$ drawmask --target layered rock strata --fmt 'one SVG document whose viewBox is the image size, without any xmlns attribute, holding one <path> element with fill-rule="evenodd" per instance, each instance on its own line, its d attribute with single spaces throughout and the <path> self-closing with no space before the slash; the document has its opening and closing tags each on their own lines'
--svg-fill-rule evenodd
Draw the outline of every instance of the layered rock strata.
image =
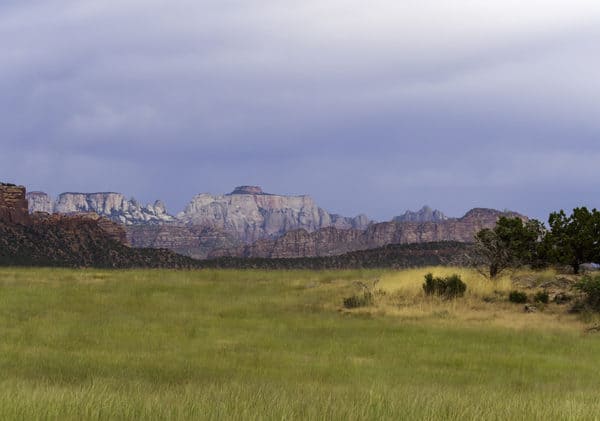
<svg viewBox="0 0 600 421">
<path fill-rule="evenodd" d="M 357 250 L 371 249 L 391 244 L 425 243 L 445 241 L 472 242 L 475 234 L 483 228 L 493 228 L 499 217 L 523 217 L 514 212 L 502 212 L 491 209 L 476 208 L 470 211 L 461 218 L 453 218 L 435 222 L 385 222 L 370 225 L 366 230 L 341 230 L 331 227 L 319 230 L 311 233 L 304 230 L 296 230 L 288 232 L 276 239 L 263 239 L 252 244 L 226 249 L 215 249 L 208 257 L 237 256 L 251 258 L 279 258 L 325 256 L 331 256 Z"/>
<path fill-rule="evenodd" d="M 132 225 L 138 223 L 162 223 L 175 221 L 173 217 L 167 213 L 165 206 L 161 201 L 157 201 L 152 205 L 149 204 L 144 206 L 140 205 L 135 199 L 127 199 L 123 194 L 108 192 L 102 193 L 62 193 L 57 200 L 54 207 L 54 212 L 69 214 L 74 213 L 93 212 L 125 225 Z"/>
<path fill-rule="evenodd" d="M 134 199 L 127 199 L 123 194 L 110 192 L 94 193 L 61 193 L 55 202 L 48 194 L 42 192 L 31 192 L 26 194 L 29 202 L 29 209 L 30 213 L 40 212 L 65 214 L 94 213 L 125 225 L 142 224 L 153 224 L 174 222 L 175 218 L 167 213 L 164 203 L 158 200 L 153 204 L 141 205 Z"/>
<path fill-rule="evenodd" d="M 325 227 L 336 226 L 343 229 L 347 228 L 364 229 L 370 222 L 366 216 L 360 215 L 354 218 L 343 217 L 339 215 L 332 215 L 318 206 L 310 196 L 287 196 L 264 193 L 260 187 L 254 186 L 242 186 L 236 188 L 232 193 L 224 195 L 199 194 L 195 196 L 182 213 L 177 215 L 178 222 L 190 226 L 210 227 L 224 232 L 245 243 L 250 243 L 263 238 L 275 238 L 291 230 L 303 229 L 309 232 L 313 232 Z"/>
<path fill-rule="evenodd" d="M 180 254 L 186 255 L 198 259 L 206 259 L 214 249 L 231 248 L 240 244 L 240 242 L 230 235 L 222 231 L 217 230 L 210 227 L 194 226 L 181 226 L 170 224 L 162 225 L 132 225 L 126 227 L 128 241 L 134 247 L 146 247 L 168 249 Z"/>
</svg>

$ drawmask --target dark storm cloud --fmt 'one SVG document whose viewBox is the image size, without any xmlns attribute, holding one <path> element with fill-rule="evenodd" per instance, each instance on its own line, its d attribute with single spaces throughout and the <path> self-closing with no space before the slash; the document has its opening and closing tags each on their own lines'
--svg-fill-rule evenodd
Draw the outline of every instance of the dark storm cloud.
<svg viewBox="0 0 600 421">
<path fill-rule="evenodd" d="M 0 9 L 0 96 L 1 178 L 56 193 L 65 190 L 117 190 L 148 201 L 160 197 L 176 212 L 197 191 L 226 192 L 238 184 L 260 184 L 271 192 L 312 194 L 326 209 L 351 214 L 363 211 L 382 219 L 426 203 L 458 216 L 472 205 L 512 208 L 542 217 L 551 209 L 585 204 L 599 207 L 600 160 L 600 90 L 597 42 L 600 37 L 600 5 L 591 1 L 486 2 L 426 0 L 419 2 L 306 1 L 293 6 L 274 1 L 54 1 L 1 2 Z"/>
</svg>

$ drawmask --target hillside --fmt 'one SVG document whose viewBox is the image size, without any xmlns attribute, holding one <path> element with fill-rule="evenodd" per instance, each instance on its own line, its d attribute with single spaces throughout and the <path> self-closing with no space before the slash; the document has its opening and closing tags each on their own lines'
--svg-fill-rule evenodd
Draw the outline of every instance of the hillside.
<svg viewBox="0 0 600 421">
<path fill-rule="evenodd" d="M 116 268 L 145 267 L 151 268 L 158 267 L 181 268 L 196 266 L 194 260 L 166 250 L 146 249 L 133 249 L 126 244 L 126 235 L 123 227 L 95 214 L 79 214 L 70 216 L 64 215 L 40 213 L 29 215 L 24 187 L 4 184 L 0 184 L 0 265 L 81 267 Z"/>
</svg>

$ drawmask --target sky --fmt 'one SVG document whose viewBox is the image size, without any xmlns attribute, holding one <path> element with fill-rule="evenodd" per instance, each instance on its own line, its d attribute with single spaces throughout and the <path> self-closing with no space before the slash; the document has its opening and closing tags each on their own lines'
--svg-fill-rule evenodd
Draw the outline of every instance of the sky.
<svg viewBox="0 0 600 421">
<path fill-rule="evenodd" d="M 118 191 L 146 203 L 161 198 L 171 213 L 178 213 L 197 192 L 228 193 L 237 185 L 260 185 L 268 193 L 309 194 L 326 210 L 351 216 L 362 213 L 380 221 L 427 204 L 455 217 L 474 207 L 510 209 L 544 220 L 552 210 L 583 205 L 600 208 L 600 3 L 596 0 L 451 0 L 304 0 L 296 3 L 277 0 L 102 0 L 2 0 L 0 10 L 0 180 L 55 194 L 65 191 Z"/>
</svg>

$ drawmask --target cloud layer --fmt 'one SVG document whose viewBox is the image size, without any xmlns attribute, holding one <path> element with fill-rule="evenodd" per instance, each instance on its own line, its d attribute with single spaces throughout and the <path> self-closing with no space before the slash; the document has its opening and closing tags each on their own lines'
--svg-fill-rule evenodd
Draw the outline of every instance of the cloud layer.
<svg viewBox="0 0 600 421">
<path fill-rule="evenodd" d="M 290 5 L 277 1 L 93 1 L 48 0 L 44 1 L 4 1 L 0 7 L 0 140 L 0 177 L 54 193 L 66 190 L 119 190 L 145 201 L 163 197 L 174 213 L 196 192 L 225 192 L 240 184 L 259 184 L 271 192 L 312 194 L 324 208 L 348 214 L 364 212 L 380 220 L 426 203 L 458 216 L 472 206 L 511 208 L 542 218 L 551 210 L 583 205 L 600 207 L 600 91 L 598 43 L 600 36 L 600 2 L 551 0 L 484 2 L 472 0 L 371 1 L 309 0 Z"/>
</svg>

